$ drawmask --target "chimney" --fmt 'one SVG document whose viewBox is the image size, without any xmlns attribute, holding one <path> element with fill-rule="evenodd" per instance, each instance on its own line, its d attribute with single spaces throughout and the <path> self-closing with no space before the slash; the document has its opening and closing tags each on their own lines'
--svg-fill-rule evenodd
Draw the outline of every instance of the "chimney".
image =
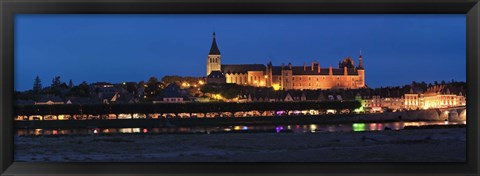
<svg viewBox="0 0 480 176">
<path fill-rule="evenodd" d="M 319 62 L 317 66 L 318 68 L 318 73 L 320 73 L 320 68 L 321 70 L 320 64 Z"/>
<path fill-rule="evenodd" d="M 311 71 L 314 71 L 314 66 L 315 62 L 312 62 L 311 67 Z"/>
<path fill-rule="evenodd" d="M 345 65 L 344 70 L 344 75 L 348 75 L 347 68 Z"/>
<path fill-rule="evenodd" d="M 288 65 L 290 70 L 291 68 L 292 70 L 292 64 L 290 63 Z"/>
<path fill-rule="evenodd" d="M 304 71 L 306 71 L 306 63 L 304 61 Z"/>
<path fill-rule="evenodd" d="M 329 75 L 333 75 L 332 66 L 330 66 L 329 69 Z"/>
<path fill-rule="evenodd" d="M 284 69 L 284 64 L 283 62 L 281 66 L 282 70 Z"/>
</svg>

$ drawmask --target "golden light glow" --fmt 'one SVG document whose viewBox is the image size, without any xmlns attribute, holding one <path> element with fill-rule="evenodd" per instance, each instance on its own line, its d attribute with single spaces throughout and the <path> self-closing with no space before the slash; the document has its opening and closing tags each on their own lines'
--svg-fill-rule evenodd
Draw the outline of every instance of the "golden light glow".
<svg viewBox="0 0 480 176">
<path fill-rule="evenodd" d="M 199 84 L 202 85 L 205 83 L 201 80 L 199 80 Z"/>
<path fill-rule="evenodd" d="M 183 82 L 182 85 L 184 87 L 189 87 L 191 85 L 189 83 L 185 82 Z"/>
<path fill-rule="evenodd" d="M 272 86 L 274 90 L 280 90 L 280 85 L 278 84 L 273 84 Z"/>
<path fill-rule="evenodd" d="M 213 95 L 214 99 L 215 99 L 219 100 L 223 98 L 220 94 L 215 94 Z"/>
</svg>

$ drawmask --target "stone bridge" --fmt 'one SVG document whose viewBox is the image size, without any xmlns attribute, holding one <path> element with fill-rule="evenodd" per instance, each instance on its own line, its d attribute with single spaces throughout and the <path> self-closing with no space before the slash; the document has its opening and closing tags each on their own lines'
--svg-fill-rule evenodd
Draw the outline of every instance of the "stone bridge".
<svg viewBox="0 0 480 176">
<path fill-rule="evenodd" d="M 442 108 L 436 109 L 440 119 L 445 120 L 445 119 L 449 121 L 466 121 L 466 106 L 460 106 L 456 107 Z"/>
</svg>

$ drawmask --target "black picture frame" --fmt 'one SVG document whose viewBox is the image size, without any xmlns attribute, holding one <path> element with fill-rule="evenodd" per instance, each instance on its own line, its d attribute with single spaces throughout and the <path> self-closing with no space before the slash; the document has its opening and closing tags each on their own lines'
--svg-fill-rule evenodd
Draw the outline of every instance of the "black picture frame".
<svg viewBox="0 0 480 176">
<path fill-rule="evenodd" d="M 362 175 L 438 175 L 442 174 L 451 175 L 479 175 L 479 148 L 478 144 L 480 124 L 478 120 L 479 94 L 480 24 L 480 7 L 479 0 L 324 0 L 247 0 L 243 1 L 229 0 L 157 0 L 153 1 L 141 0 L 106 0 L 102 1 L 50 0 L 33 1 L 29 0 L 0 0 L 0 7 L 1 16 L 0 23 L 0 66 L 0 94 L 1 98 L 0 109 L 0 174 L 5 175 L 214 175 Z M 14 15 L 19 14 L 151 14 L 156 13 L 179 14 L 308 14 L 326 13 L 341 14 L 466 14 L 467 36 L 467 63 L 466 67 L 467 75 L 467 162 L 463 163 L 59 163 L 39 163 L 13 162 L 13 125 L 14 41 Z"/>
</svg>

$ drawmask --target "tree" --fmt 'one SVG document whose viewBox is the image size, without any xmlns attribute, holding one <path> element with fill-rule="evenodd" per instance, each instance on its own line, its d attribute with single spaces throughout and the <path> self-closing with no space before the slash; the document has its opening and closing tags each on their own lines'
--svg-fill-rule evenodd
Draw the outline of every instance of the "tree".
<svg viewBox="0 0 480 176">
<path fill-rule="evenodd" d="M 41 81 L 38 75 L 37 75 L 34 81 L 33 87 L 33 91 L 38 93 L 39 92 L 41 91 L 42 87 Z"/>
<path fill-rule="evenodd" d="M 68 87 L 71 88 L 74 86 L 73 83 L 73 82 L 70 78 Z"/>
<path fill-rule="evenodd" d="M 412 86 L 415 87 L 417 86 L 417 82 L 416 81 L 412 81 Z"/>
<path fill-rule="evenodd" d="M 89 86 L 84 80 L 82 83 L 77 86 L 74 86 L 71 91 L 71 94 L 75 96 L 84 97 L 88 97 L 90 95 L 90 91 Z"/>
<path fill-rule="evenodd" d="M 134 94 L 136 94 L 137 88 L 137 84 L 134 82 L 127 82 L 129 83 L 125 83 L 124 85 L 127 91 L 128 92 Z"/>
<path fill-rule="evenodd" d="M 52 81 L 51 88 L 55 88 L 60 86 L 61 84 L 60 76 L 55 76 Z"/>
<path fill-rule="evenodd" d="M 148 81 L 146 83 L 147 87 L 145 89 L 146 96 L 150 98 L 153 98 L 161 91 L 159 87 L 160 84 L 157 78 L 155 77 L 150 77 Z"/>
</svg>

